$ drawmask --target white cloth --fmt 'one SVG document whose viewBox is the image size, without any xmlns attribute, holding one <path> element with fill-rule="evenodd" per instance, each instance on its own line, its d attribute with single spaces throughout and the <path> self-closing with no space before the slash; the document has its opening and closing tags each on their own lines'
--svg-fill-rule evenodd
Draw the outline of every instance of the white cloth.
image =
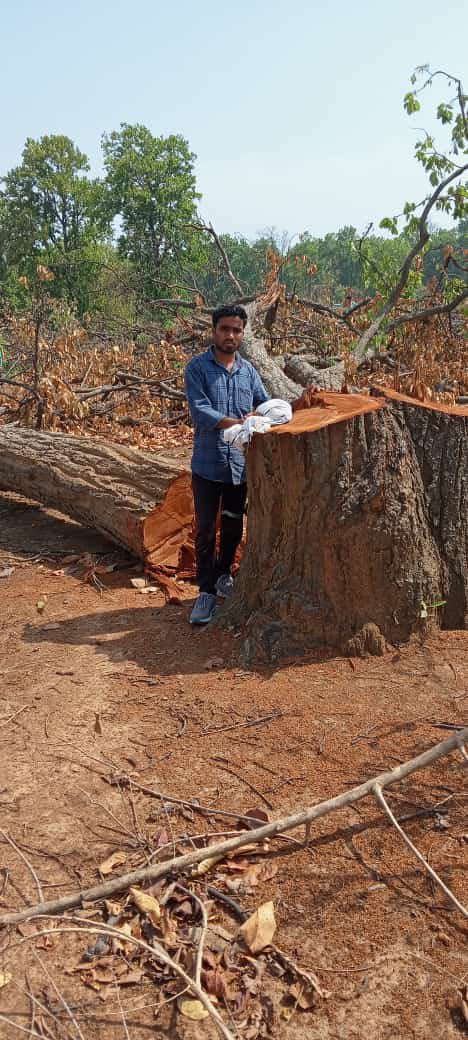
<svg viewBox="0 0 468 1040">
<path fill-rule="evenodd" d="M 224 441 L 239 450 L 243 452 L 255 433 L 263 433 L 270 429 L 272 424 L 270 420 L 266 418 L 256 415 L 248 417 L 242 424 L 237 424 L 223 431 L 223 437 Z"/>
<path fill-rule="evenodd" d="M 256 413 L 269 419 L 272 425 L 277 425 L 289 422 L 292 418 L 292 410 L 291 406 L 288 402 L 281 399 L 270 399 L 258 406 L 256 410 Z"/>
<path fill-rule="evenodd" d="M 289 403 L 280 399 L 270 399 L 257 407 L 255 414 L 247 418 L 244 422 L 231 426 L 223 431 L 223 438 L 226 443 L 245 453 L 245 449 L 255 433 L 264 433 L 273 426 L 289 422 L 292 417 L 292 410 Z"/>
</svg>

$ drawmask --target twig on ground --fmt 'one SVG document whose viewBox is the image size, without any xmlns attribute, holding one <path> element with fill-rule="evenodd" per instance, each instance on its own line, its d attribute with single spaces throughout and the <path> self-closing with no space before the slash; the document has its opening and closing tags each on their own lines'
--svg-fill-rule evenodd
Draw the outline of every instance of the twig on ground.
<svg viewBox="0 0 468 1040">
<path fill-rule="evenodd" d="M 294 976 L 303 980 L 309 985 L 323 998 L 327 997 L 327 993 L 321 989 L 319 981 L 315 974 L 308 972 L 301 968 L 287 954 L 271 942 L 265 952 L 268 954 L 270 952 L 279 963 Z M 206 891 L 215 898 L 226 905 L 241 923 L 248 919 L 248 915 L 238 903 L 229 896 L 209 884 Z"/>
<path fill-rule="evenodd" d="M 274 807 L 269 799 L 244 777 L 228 766 L 221 764 L 218 759 L 215 757 L 210 759 L 217 764 L 218 768 L 228 773 L 236 778 L 251 790 L 254 794 L 258 796 L 265 805 L 272 811 Z"/>
<path fill-rule="evenodd" d="M 34 880 L 40 900 L 43 901 L 43 894 L 40 882 L 36 873 L 31 863 L 14 841 L 4 830 L 0 828 L 0 833 L 8 844 L 14 849 L 25 864 Z"/>
<path fill-rule="evenodd" d="M 378 728 L 380 724 L 377 723 L 370 726 L 366 731 L 358 735 L 350 741 L 352 746 L 356 744 L 360 741 L 366 739 L 374 730 Z"/>
<path fill-rule="evenodd" d="M 373 795 L 376 787 L 382 788 L 395 784 L 417 771 L 425 768 L 463 746 L 468 739 L 468 727 L 462 731 L 453 733 L 450 737 L 414 758 L 403 763 L 390 770 L 370 779 L 346 792 L 316 804 L 309 808 L 271 822 L 210 847 L 210 856 L 222 856 L 244 846 L 258 843 L 290 830 L 302 827 L 310 828 L 313 821 L 327 814 L 343 809 L 369 795 Z M 89 889 L 76 891 L 55 901 L 45 902 L 22 911 L 5 914 L 0 917 L 0 925 L 8 925 L 40 915 L 55 914 L 80 905 L 84 902 L 93 902 L 107 898 L 145 881 L 154 882 L 160 878 L 183 873 L 202 861 L 206 856 L 206 846 L 167 861 L 139 869 Z"/>
<path fill-rule="evenodd" d="M 53 929 L 43 929 L 31 935 L 22 938 L 14 945 L 18 946 L 50 934 L 57 935 L 63 933 L 86 933 L 96 935 L 109 935 L 121 941 L 132 944 L 141 949 L 178 975 L 201 1003 L 217 1026 L 222 1036 L 227 1040 L 235 1040 L 234 1036 L 225 1023 L 205 992 L 166 951 L 155 939 L 151 945 L 131 934 L 123 934 L 118 928 L 104 923 L 95 923 L 91 925 L 87 919 L 74 915 L 65 919 L 67 926 Z M 60 999 L 66 1008 L 77 1029 L 80 1040 L 85 1040 L 63 997 L 59 992 L 46 968 L 42 965 Z M 57 920 L 53 915 L 46 914 L 41 916 Z M 72 927 L 68 927 L 68 922 L 72 922 Z"/>
<path fill-rule="evenodd" d="M 458 900 L 453 893 L 445 884 L 439 876 L 433 869 L 422 854 L 412 842 L 395 817 L 383 795 L 380 784 L 376 783 L 373 788 L 373 792 L 379 804 L 386 814 L 400 835 L 433 880 L 442 890 L 453 905 L 461 912 L 464 917 L 468 919 L 468 911 Z"/>
<path fill-rule="evenodd" d="M 285 713 L 281 712 L 271 713 L 254 720 L 246 721 L 223 726 L 204 727 L 201 731 L 201 735 L 205 735 L 213 733 L 217 733 L 231 730 L 237 728 L 247 728 L 267 723 L 284 717 Z"/>
<path fill-rule="evenodd" d="M 130 1035 L 128 1030 L 127 1023 L 124 1011 L 121 1000 L 120 993 L 120 988 L 114 974 L 115 987 L 118 1004 L 126 1040 L 130 1040 Z"/>
<path fill-rule="evenodd" d="M 126 774 L 108 782 L 113 783 L 127 783 L 150 796 L 171 804 L 188 808 L 194 812 L 204 816 L 224 817 L 234 819 L 251 825 L 256 819 L 252 816 L 247 816 L 241 813 L 219 808 L 208 807 L 200 803 L 184 799 L 178 799 L 172 796 L 159 792 L 140 784 Z M 288 839 L 294 843 L 295 839 Z"/>
<path fill-rule="evenodd" d="M 44 1040 L 44 1032 L 38 1033 L 31 1024 L 27 1027 L 21 1025 L 5 1015 L 0 1014 L 0 1021 L 5 1023 L 5 1024 L 9 1025 L 23 1033 L 27 1033 L 29 1037 L 34 1037 L 39 1039 L 37 1040 Z"/>
<path fill-rule="evenodd" d="M 8 717 L 2 720 L 0 724 L 0 728 L 2 728 L 8 724 L 15 719 L 24 711 L 32 706 L 28 704 L 23 706 L 15 712 Z"/>
<path fill-rule="evenodd" d="M 85 1040 L 80 1027 L 69 1005 L 43 961 L 35 949 L 33 947 L 33 953 L 35 958 L 41 967 L 41 968 L 49 980 L 58 998 L 62 1004 L 71 1022 L 75 1028 L 80 1040 Z"/>
<path fill-rule="evenodd" d="M 101 810 L 104 813 L 117 824 L 117 827 L 106 828 L 124 835 L 129 838 L 137 840 L 137 845 L 140 844 L 140 839 L 138 834 L 134 831 L 129 830 L 114 814 L 111 810 L 108 809 L 90 795 L 85 790 L 80 787 L 76 788 L 87 798 L 90 805 Z"/>
<path fill-rule="evenodd" d="M 32 1018 L 30 1026 L 30 1029 L 33 1029 L 35 1024 L 35 1006 L 39 1007 L 39 1009 L 53 1020 L 58 1026 L 63 1028 L 64 1023 L 33 994 L 28 977 L 26 976 L 27 989 L 23 990 L 22 986 L 16 985 L 20 992 L 26 993 L 31 1003 L 32 1014 Z M 65 1026 L 68 1034 L 68 1026 Z M 74 1040 L 73 1035 L 71 1040 Z"/>
<path fill-rule="evenodd" d="M 175 886 L 186 894 L 189 898 L 194 900 L 200 911 L 202 919 L 201 933 L 198 945 L 197 952 L 195 970 L 195 980 L 197 985 L 201 987 L 201 973 L 202 967 L 204 946 L 208 923 L 206 910 L 202 901 L 195 893 L 179 883 Z"/>
</svg>

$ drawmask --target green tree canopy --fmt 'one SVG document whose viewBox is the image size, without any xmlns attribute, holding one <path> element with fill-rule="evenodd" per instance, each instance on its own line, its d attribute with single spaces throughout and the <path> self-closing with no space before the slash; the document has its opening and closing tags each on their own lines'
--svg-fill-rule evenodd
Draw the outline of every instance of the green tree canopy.
<svg viewBox="0 0 468 1040">
<path fill-rule="evenodd" d="M 78 149 L 69 137 L 62 135 L 47 135 L 37 140 L 27 139 L 23 152 L 21 164 L 7 172 L 0 195 L 0 235 L 4 264 L 22 274 L 32 277 L 37 263 L 46 264 L 54 270 L 54 293 L 66 296 L 79 305 L 84 289 L 83 253 L 89 253 L 100 242 L 104 241 L 108 232 L 108 221 L 102 209 L 102 189 L 99 181 L 88 178 L 89 164 L 87 156 Z"/>
<path fill-rule="evenodd" d="M 183 136 L 155 137 L 143 124 L 130 125 L 123 123 L 119 131 L 103 136 L 104 161 L 106 172 L 107 202 L 109 215 L 116 219 L 120 228 L 119 249 L 122 256 L 131 260 L 141 275 L 148 296 L 158 295 L 163 287 L 194 266 L 200 236 L 191 226 L 196 220 L 197 191 L 194 170 L 194 156 Z"/>
</svg>

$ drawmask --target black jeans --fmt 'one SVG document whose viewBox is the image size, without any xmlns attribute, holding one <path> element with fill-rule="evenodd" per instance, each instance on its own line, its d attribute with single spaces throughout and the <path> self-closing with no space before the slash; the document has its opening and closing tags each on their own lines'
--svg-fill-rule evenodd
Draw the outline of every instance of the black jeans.
<svg viewBox="0 0 468 1040">
<path fill-rule="evenodd" d="M 243 519 L 247 494 L 247 483 L 237 485 L 208 480 L 192 473 L 192 483 L 195 512 L 195 550 L 197 570 L 197 576 L 200 592 L 215 594 L 215 587 L 217 579 L 220 575 L 229 573 L 243 532 Z M 221 502 L 221 523 L 219 556 L 216 558 L 216 540 L 217 518 Z"/>
</svg>

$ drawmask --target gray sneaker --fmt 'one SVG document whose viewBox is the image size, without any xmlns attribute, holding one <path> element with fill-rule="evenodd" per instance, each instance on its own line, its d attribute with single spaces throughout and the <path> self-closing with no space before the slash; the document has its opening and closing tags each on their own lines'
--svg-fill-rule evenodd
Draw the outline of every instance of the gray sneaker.
<svg viewBox="0 0 468 1040">
<path fill-rule="evenodd" d="M 216 583 L 216 590 L 218 595 L 222 598 L 228 598 L 232 593 L 234 584 L 233 579 L 230 574 L 222 574 L 218 579 Z"/>
<path fill-rule="evenodd" d="M 216 607 L 216 596 L 202 591 L 199 595 L 192 610 L 189 620 L 191 624 L 205 624 L 210 622 L 214 614 Z"/>
</svg>

